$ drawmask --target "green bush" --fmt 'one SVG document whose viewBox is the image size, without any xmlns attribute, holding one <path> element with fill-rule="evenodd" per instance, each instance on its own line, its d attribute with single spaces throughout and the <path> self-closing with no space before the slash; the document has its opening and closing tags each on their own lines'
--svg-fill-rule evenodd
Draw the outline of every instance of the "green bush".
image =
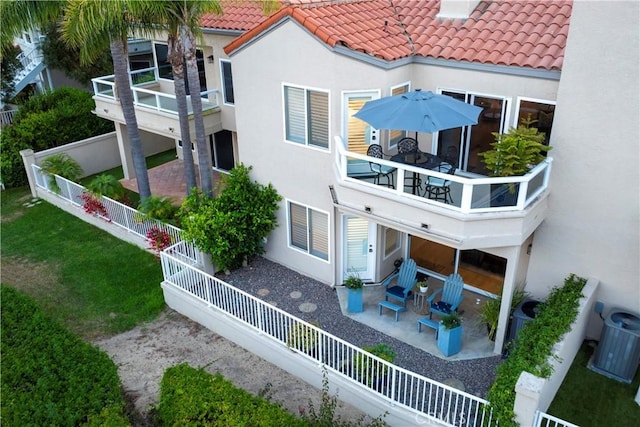
<svg viewBox="0 0 640 427">
<path fill-rule="evenodd" d="M 170 198 L 152 195 L 148 197 L 139 204 L 138 210 L 147 216 L 164 222 L 179 226 L 179 218 L 177 217 L 178 207 L 173 205 L 172 201 Z"/>
<path fill-rule="evenodd" d="M 230 174 L 222 179 L 220 195 L 214 199 L 206 197 L 194 190 L 181 205 L 179 214 L 185 239 L 192 242 L 201 250 L 212 255 L 212 260 L 220 270 L 228 270 L 240 267 L 245 259 L 262 254 L 264 250 L 264 240 L 277 225 L 276 212 L 281 198 L 271 184 L 265 186 L 251 180 L 249 174 L 251 168 L 240 164 L 231 170 Z"/>
<path fill-rule="evenodd" d="M 54 175 L 58 175 L 71 181 L 75 181 L 83 174 L 83 170 L 79 163 L 77 162 L 66 153 L 57 153 L 59 154 L 52 155 L 45 158 L 40 165 L 44 173 L 49 176 L 50 186 L 55 192 L 61 192 Z"/>
<path fill-rule="evenodd" d="M 156 409 L 156 420 L 158 425 L 169 426 L 187 425 L 192 426 L 306 426 L 305 422 L 289 413 L 278 405 L 253 395 L 236 387 L 229 381 L 223 378 L 220 374 L 212 375 L 201 369 L 197 369 L 185 364 L 180 364 L 166 370 L 161 382 L 161 390 L 159 403 Z"/>
<path fill-rule="evenodd" d="M 1 383 L 1 417 L 4 425 L 78 425 L 86 423 L 93 425 L 129 425 L 123 413 L 125 405 L 121 392 L 116 366 L 103 351 L 83 341 L 47 317 L 32 299 L 10 287 L 2 286 L 0 290 L 2 301 L 1 325 L 2 329 L 1 354 L 2 370 Z"/>
<path fill-rule="evenodd" d="M 126 194 L 126 190 L 115 176 L 106 174 L 102 174 L 95 177 L 92 181 L 87 184 L 86 188 L 95 196 L 104 196 L 117 201 L 124 201 Z"/>
<path fill-rule="evenodd" d="M 501 427 L 509 427 L 518 425 L 514 419 L 515 386 L 521 373 L 525 371 L 543 378 L 547 378 L 552 374 L 552 369 L 547 360 L 551 356 L 553 347 L 569 329 L 578 314 L 579 303 L 586 280 L 572 274 L 566 278 L 562 287 L 554 287 L 544 302 L 538 306 L 539 310 L 534 320 L 527 323 L 525 327 L 519 331 L 517 339 L 506 361 L 498 366 L 496 378 L 488 393 L 487 398 L 493 409 L 493 415 Z"/>
<path fill-rule="evenodd" d="M 95 107 L 91 94 L 77 89 L 69 88 L 60 88 L 45 94 L 33 97 L 20 107 L 13 124 L 4 128 L 0 140 L 0 165 L 2 169 L 2 180 L 7 187 L 15 187 L 27 184 L 23 163 L 19 151 L 29 148 L 37 152 L 113 131 L 113 123 L 98 117 L 91 112 Z"/>
</svg>

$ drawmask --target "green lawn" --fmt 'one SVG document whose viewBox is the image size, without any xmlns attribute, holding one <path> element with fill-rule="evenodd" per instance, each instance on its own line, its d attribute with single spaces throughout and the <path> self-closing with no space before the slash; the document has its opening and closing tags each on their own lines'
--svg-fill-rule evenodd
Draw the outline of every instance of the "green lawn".
<svg viewBox="0 0 640 427">
<path fill-rule="evenodd" d="M 1 194 L 1 229 L 2 243 L 0 249 L 3 283 L 21 290 L 34 297 L 51 317 L 60 321 L 71 330 L 87 339 L 118 333 L 130 329 L 140 322 L 154 318 L 165 306 L 161 289 L 162 274 L 159 260 L 153 255 L 131 244 L 124 242 L 45 202 L 32 205 L 30 194 L 26 188 L 5 190 Z"/>
<path fill-rule="evenodd" d="M 636 373 L 634 381 L 630 384 L 622 383 L 590 370 L 587 366 L 593 350 L 590 346 L 583 344 L 563 382 L 547 412 L 555 416 L 583 427 L 601 427 L 606 426 L 627 427 L 634 427 L 640 424 L 640 406 L 633 400 L 640 384 L 640 371 Z"/>
</svg>

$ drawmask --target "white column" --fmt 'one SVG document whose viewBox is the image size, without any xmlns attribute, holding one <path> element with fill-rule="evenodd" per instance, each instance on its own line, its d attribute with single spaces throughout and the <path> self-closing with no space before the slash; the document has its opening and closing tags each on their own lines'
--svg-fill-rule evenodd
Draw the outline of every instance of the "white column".
<svg viewBox="0 0 640 427">
<path fill-rule="evenodd" d="M 32 166 L 31 165 L 36 163 L 34 151 L 31 149 L 20 150 L 20 155 L 22 156 L 23 162 L 27 176 L 32 196 L 32 197 L 37 198 L 36 187 L 36 182 Z"/>
<path fill-rule="evenodd" d="M 130 146 L 126 130 L 126 125 L 115 122 L 115 127 L 118 144 L 118 148 L 125 180 L 126 179 L 131 179 L 135 177 L 135 171 L 132 158 Z"/>
<path fill-rule="evenodd" d="M 522 426 L 527 426 L 532 425 L 536 412 L 538 408 L 542 390 L 545 380 L 529 373 L 523 371 L 520 376 L 515 387 L 516 395 L 514 407 L 515 419 L 518 424 Z"/>
</svg>

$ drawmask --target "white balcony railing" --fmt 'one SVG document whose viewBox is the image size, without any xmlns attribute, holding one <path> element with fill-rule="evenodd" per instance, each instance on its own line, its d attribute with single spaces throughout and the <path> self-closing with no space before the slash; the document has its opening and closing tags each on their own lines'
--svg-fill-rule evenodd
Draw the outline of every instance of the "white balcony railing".
<svg viewBox="0 0 640 427">
<path fill-rule="evenodd" d="M 142 107 L 173 114 L 178 114 L 175 94 L 155 90 L 159 84 L 157 68 L 147 68 L 145 69 L 130 71 L 130 82 L 133 93 L 135 107 Z M 114 75 L 109 75 L 92 79 L 94 94 L 99 97 L 114 100 L 118 99 L 116 83 Z M 200 93 L 203 111 L 214 109 L 219 107 L 218 88 Z M 187 105 L 189 114 L 193 113 L 190 100 L 190 96 L 188 96 Z"/>
<path fill-rule="evenodd" d="M 395 195 L 427 204 L 437 206 L 467 214 L 474 213 L 512 211 L 522 211 L 535 201 L 548 187 L 552 158 L 547 158 L 525 175 L 512 177 L 471 177 L 458 174 L 451 175 L 407 164 L 394 162 L 347 151 L 340 137 L 336 137 L 336 160 L 341 180 L 374 190 L 381 195 Z M 452 203 L 427 198 L 418 192 L 413 194 L 413 189 L 405 186 L 405 178 L 419 180 L 424 186 L 429 176 L 449 180 Z M 368 171 L 370 163 L 396 168 L 396 172 L 391 177 L 395 188 L 374 184 Z M 498 206 L 496 202 L 497 194 L 502 198 L 506 195 L 511 195 L 506 199 L 514 199 Z"/>
<path fill-rule="evenodd" d="M 212 310 L 219 310 L 250 330 L 260 332 L 256 339 L 269 339 L 296 352 L 302 357 L 312 359 L 319 369 L 326 368 L 361 387 L 365 387 L 394 405 L 400 405 L 415 414 L 416 420 L 427 419 L 434 420 L 449 426 L 494 426 L 490 408 L 485 400 L 394 365 L 364 350 L 251 295 L 178 259 L 179 247 L 172 247 L 161 253 L 161 260 L 165 282 L 201 301 Z"/>
<path fill-rule="evenodd" d="M 544 412 L 536 411 L 533 427 L 580 427 L 577 425 L 553 416 Z"/>
</svg>

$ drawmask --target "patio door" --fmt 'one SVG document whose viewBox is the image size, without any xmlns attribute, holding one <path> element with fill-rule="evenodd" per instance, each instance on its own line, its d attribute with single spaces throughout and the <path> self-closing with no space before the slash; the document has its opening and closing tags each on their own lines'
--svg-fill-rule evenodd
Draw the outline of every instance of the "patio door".
<svg viewBox="0 0 640 427">
<path fill-rule="evenodd" d="M 212 165 L 214 169 L 229 171 L 235 166 L 235 162 L 233 148 L 232 132 L 228 130 L 224 130 L 217 132 L 213 135 L 209 135 L 209 139 L 212 159 Z"/>
<path fill-rule="evenodd" d="M 376 224 L 355 216 L 343 215 L 343 276 L 345 277 L 350 274 L 357 274 L 362 280 L 369 281 L 373 280 L 374 276 L 376 255 Z"/>
<path fill-rule="evenodd" d="M 478 174 L 486 175 L 487 171 L 479 153 L 489 150 L 494 139 L 493 132 L 505 132 L 508 121 L 508 100 L 503 97 L 482 95 L 464 92 L 445 91 L 441 93 L 454 98 L 483 108 L 479 116 L 477 125 L 467 126 L 438 132 L 438 144 L 437 155 L 457 168 L 466 171 Z"/>
</svg>

